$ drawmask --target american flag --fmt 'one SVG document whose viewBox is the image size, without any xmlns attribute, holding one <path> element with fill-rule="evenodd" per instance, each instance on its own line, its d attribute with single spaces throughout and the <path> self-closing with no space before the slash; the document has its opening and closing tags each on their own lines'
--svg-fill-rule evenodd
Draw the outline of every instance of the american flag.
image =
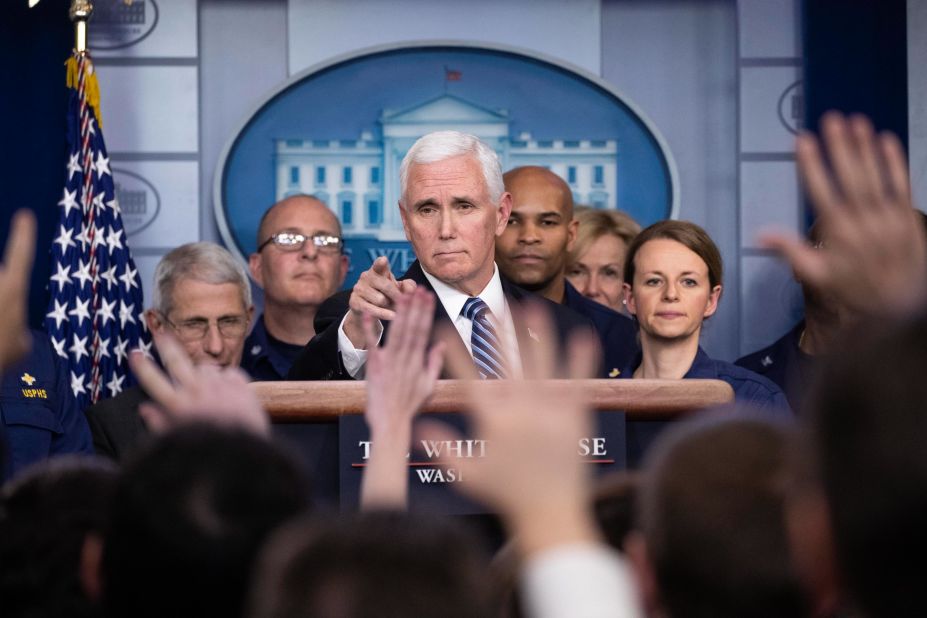
<svg viewBox="0 0 927 618">
<path fill-rule="evenodd" d="M 134 347 L 149 353 L 151 342 L 142 318 L 143 302 L 140 278 L 128 248 L 99 119 L 99 93 L 93 66 L 88 53 L 75 53 L 68 61 L 68 85 L 71 89 L 68 113 L 68 135 L 69 153 L 63 197 L 59 203 L 60 217 L 52 248 L 52 273 L 49 284 L 50 300 L 45 325 L 57 354 L 68 361 L 70 372 L 70 383 L 79 407 L 84 408 L 102 398 L 116 395 L 129 385 L 127 354 Z"/>
</svg>

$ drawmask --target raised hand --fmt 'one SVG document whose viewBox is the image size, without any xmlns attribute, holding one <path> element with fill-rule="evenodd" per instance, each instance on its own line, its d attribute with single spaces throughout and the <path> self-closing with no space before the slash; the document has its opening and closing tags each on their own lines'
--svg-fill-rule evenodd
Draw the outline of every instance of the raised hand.
<svg viewBox="0 0 927 618">
<path fill-rule="evenodd" d="M 399 295 L 395 302 L 395 314 L 386 344 L 378 348 L 373 316 L 364 315 L 364 327 L 369 349 L 366 373 L 367 405 L 365 409 L 365 419 L 370 430 L 371 454 L 362 480 L 361 501 L 363 507 L 404 507 L 407 500 L 407 472 L 406 455 L 410 446 L 413 418 L 433 391 L 442 366 L 444 345 L 439 343 L 427 352 L 435 305 L 435 296 L 424 290 L 417 290 L 411 293 Z"/>
<path fill-rule="evenodd" d="M 413 291 L 416 286 L 415 282 L 410 280 L 397 281 L 391 272 L 388 259 L 381 255 L 375 260 L 370 269 L 362 273 L 352 290 L 349 301 L 349 312 L 344 324 L 345 333 L 357 349 L 364 349 L 365 335 L 363 324 L 363 315 L 368 314 L 379 320 L 393 321 L 395 314 L 395 304 L 402 294 Z"/>
<path fill-rule="evenodd" d="M 4 314 L 0 324 L 0 373 L 28 352 L 32 340 L 27 325 L 27 308 L 30 276 L 35 253 L 36 233 L 36 219 L 31 211 L 23 209 L 15 213 L 12 219 L 3 261 L 0 265 L 0 294 L 4 307 Z"/>
<path fill-rule="evenodd" d="M 588 467 L 578 456 L 577 445 L 580 438 L 591 434 L 593 423 L 585 392 L 570 380 L 547 383 L 538 381 L 559 378 L 582 379 L 594 376 L 597 343 L 592 334 L 580 333 L 570 340 L 562 369 L 557 362 L 556 338 L 546 313 L 538 307 L 529 307 L 522 317 L 527 326 L 538 335 L 537 353 L 524 359 L 525 380 L 509 379 L 490 383 L 473 381 L 468 393 L 469 412 L 472 418 L 472 433 L 487 442 L 487 454 L 481 459 L 462 458 L 443 462 L 460 470 L 465 480 L 454 486 L 472 497 L 498 510 L 517 539 L 521 553 L 528 554 L 564 543 L 597 540 L 598 534 L 589 511 Z M 449 346 L 448 363 L 456 376 L 474 377 L 473 361 L 458 347 Z M 443 424 L 428 423 L 417 437 L 430 440 L 456 440 L 461 436 Z"/>
<path fill-rule="evenodd" d="M 847 118 L 836 112 L 830 112 L 822 118 L 822 145 L 813 135 L 803 133 L 797 140 L 798 169 L 806 191 L 818 215 L 820 247 L 816 248 L 794 237 L 778 234 L 766 234 L 762 243 L 783 255 L 802 282 L 862 316 L 887 316 L 908 314 L 927 305 L 927 234 L 920 215 L 913 207 L 907 167 L 902 147 L 896 136 L 886 132 L 876 136 L 869 120 L 859 115 Z M 825 164 L 825 154 L 831 165 Z"/>
<path fill-rule="evenodd" d="M 133 351 L 129 359 L 130 367 L 141 385 L 154 402 L 141 404 L 140 412 L 148 427 L 156 432 L 162 432 L 184 423 L 195 422 L 207 422 L 225 426 L 238 427 L 263 435 L 269 434 L 270 426 L 269 419 L 255 393 L 249 385 L 247 376 L 239 367 L 223 368 L 213 365 L 194 365 L 179 342 L 169 333 L 152 332 L 154 342 L 167 373 L 161 370 L 156 363 L 138 351 Z"/>
</svg>

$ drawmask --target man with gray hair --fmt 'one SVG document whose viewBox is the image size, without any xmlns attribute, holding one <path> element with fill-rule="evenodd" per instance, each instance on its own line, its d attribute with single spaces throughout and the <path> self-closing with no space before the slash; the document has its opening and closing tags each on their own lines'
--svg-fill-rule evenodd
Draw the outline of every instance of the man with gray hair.
<svg viewBox="0 0 927 618">
<path fill-rule="evenodd" d="M 167 253 L 155 269 L 152 307 L 145 312 L 146 325 L 154 333 L 170 331 L 180 342 L 194 364 L 212 364 L 223 368 L 236 367 L 240 364 L 245 339 L 253 313 L 250 284 L 243 266 L 225 249 L 215 243 L 199 242 L 182 245 Z M 149 430 L 139 412 L 140 405 L 149 399 L 139 387 L 132 387 L 112 399 L 102 400 L 86 411 L 96 452 L 120 460 L 147 435 Z"/>
<path fill-rule="evenodd" d="M 465 347 L 483 378 L 502 378 L 520 373 L 521 358 L 536 341 L 536 335 L 518 323 L 517 306 L 530 298 L 546 307 L 560 337 L 575 328 L 593 328 L 586 318 L 518 288 L 501 277 L 494 260 L 496 238 L 505 230 L 512 207 L 511 195 L 504 190 L 500 161 L 492 148 L 474 136 L 454 131 L 438 131 L 421 137 L 410 149 L 400 165 L 400 213 L 404 230 L 418 258 L 399 281 L 392 274 L 386 257 L 380 257 L 361 276 L 352 290 L 336 294 L 319 308 L 315 322 L 317 334 L 291 368 L 289 379 L 346 379 L 363 377 L 367 349 L 362 318 L 366 312 L 376 319 L 375 329 L 381 336 L 394 316 L 394 302 L 422 285 L 437 296 L 434 326 L 453 326 L 461 337 L 452 344 Z"/>
</svg>

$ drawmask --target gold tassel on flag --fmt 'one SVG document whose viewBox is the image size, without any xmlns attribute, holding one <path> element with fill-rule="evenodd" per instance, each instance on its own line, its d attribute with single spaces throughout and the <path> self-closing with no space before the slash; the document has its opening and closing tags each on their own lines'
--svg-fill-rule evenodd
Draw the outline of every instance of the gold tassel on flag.
<svg viewBox="0 0 927 618">
<path fill-rule="evenodd" d="M 102 129 L 103 125 L 100 108 L 100 92 L 97 77 L 93 65 L 88 63 L 90 69 L 85 77 L 85 90 L 87 102 L 92 109 L 98 126 Z M 66 62 L 67 76 L 67 87 L 74 89 L 78 89 L 78 64 L 75 56 L 71 56 Z"/>
</svg>

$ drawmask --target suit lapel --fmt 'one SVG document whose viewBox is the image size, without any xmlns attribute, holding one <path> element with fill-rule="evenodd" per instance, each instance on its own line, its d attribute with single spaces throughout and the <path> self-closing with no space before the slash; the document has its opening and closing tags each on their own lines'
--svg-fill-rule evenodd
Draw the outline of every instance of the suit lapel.
<svg viewBox="0 0 927 618">
<path fill-rule="evenodd" d="M 431 338 L 431 344 L 435 343 L 437 334 L 439 330 L 450 329 L 450 332 L 457 333 L 452 319 L 448 314 L 440 300 L 436 299 Z M 422 286 L 434 295 L 434 288 L 425 276 L 417 259 L 402 277 L 402 279 L 410 279 L 416 282 L 417 286 Z M 458 336 L 452 338 L 448 345 L 458 348 L 457 354 L 462 353 L 469 357 L 470 355 L 466 348 L 462 339 Z M 441 378 L 447 378 L 452 377 L 447 374 L 446 370 L 442 370 Z M 446 355 L 452 353 L 448 349 Z"/>
<path fill-rule="evenodd" d="M 529 329 L 521 318 L 521 311 L 525 302 L 531 295 L 502 277 L 501 281 L 506 299 L 509 304 L 512 314 L 512 318 L 519 350 L 519 355 L 523 363 L 527 355 L 532 353 L 532 351 L 540 342 L 538 334 Z"/>
</svg>

